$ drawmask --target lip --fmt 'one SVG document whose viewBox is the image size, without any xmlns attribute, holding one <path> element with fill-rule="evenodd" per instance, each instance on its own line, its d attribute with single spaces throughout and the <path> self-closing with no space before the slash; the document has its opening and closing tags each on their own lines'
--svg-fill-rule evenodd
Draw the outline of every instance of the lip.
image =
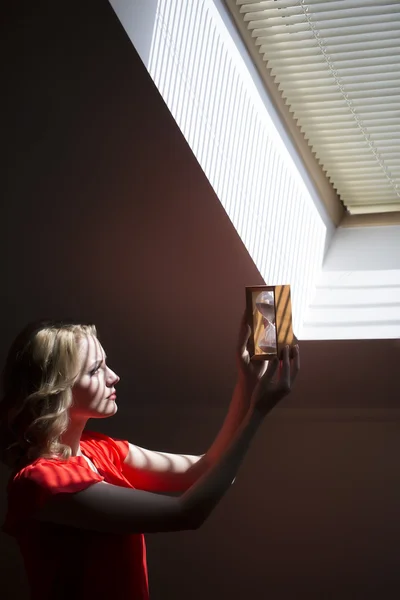
<svg viewBox="0 0 400 600">
<path fill-rule="evenodd" d="M 117 396 L 116 392 L 114 392 L 109 396 L 106 398 L 110 400 L 115 400 Z"/>
</svg>

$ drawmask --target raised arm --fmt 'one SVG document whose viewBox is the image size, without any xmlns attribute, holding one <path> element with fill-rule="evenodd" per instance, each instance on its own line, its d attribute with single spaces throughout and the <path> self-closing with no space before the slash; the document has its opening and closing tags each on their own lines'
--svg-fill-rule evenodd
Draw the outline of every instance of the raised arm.
<svg viewBox="0 0 400 600">
<path fill-rule="evenodd" d="M 173 531 L 199 528 L 229 488 L 250 446 L 252 439 L 265 417 L 281 398 L 288 394 L 299 369 L 299 355 L 297 347 L 293 353 L 293 370 L 287 347 L 276 381 L 274 381 L 280 363 L 276 360 L 270 362 L 267 370 L 258 383 L 253 393 L 251 405 L 248 414 L 238 430 L 234 439 L 224 454 L 189 490 L 179 497 L 173 497 L 114 486 L 103 482 L 95 484 L 79 493 L 56 496 L 45 505 L 37 516 L 40 520 L 99 532 L 122 533 L 139 533 Z"/>
<path fill-rule="evenodd" d="M 221 458 L 235 437 L 238 430 L 248 413 L 252 394 L 265 368 L 265 362 L 251 362 L 247 347 L 250 331 L 243 314 L 238 337 L 236 352 L 236 359 L 238 370 L 238 377 L 226 417 L 214 440 L 206 453 L 200 456 L 184 454 L 176 454 L 146 449 L 130 443 L 129 451 L 124 463 L 124 474 L 134 486 L 143 490 L 168 493 L 186 491 L 212 466 Z"/>
</svg>

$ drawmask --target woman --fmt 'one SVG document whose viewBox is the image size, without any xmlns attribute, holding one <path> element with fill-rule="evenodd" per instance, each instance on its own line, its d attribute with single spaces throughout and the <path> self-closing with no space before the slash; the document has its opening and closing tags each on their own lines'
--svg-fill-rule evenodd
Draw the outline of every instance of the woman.
<svg viewBox="0 0 400 600">
<path fill-rule="evenodd" d="M 299 369 L 299 347 L 285 349 L 282 362 L 271 360 L 267 366 L 250 362 L 247 346 L 250 331 L 243 318 L 237 353 L 239 376 L 227 417 L 220 432 L 208 452 L 202 456 L 177 455 L 150 451 L 130 443 L 84 430 L 88 419 L 109 417 L 117 413 L 116 388 L 119 378 L 109 367 L 94 326 L 62 322 L 41 322 L 28 326 L 16 339 L 9 352 L 3 375 L 3 397 L 0 407 L 1 439 L 0 443 L 1 459 L 14 470 L 8 488 L 8 511 L 3 530 L 16 538 L 23 556 L 33 599 L 103 598 L 144 600 L 148 598 L 147 569 L 143 534 L 194 529 L 200 527 L 229 488 L 256 432 L 267 414 L 289 391 Z M 167 494 L 178 491 L 183 493 L 173 496 Z"/>
</svg>

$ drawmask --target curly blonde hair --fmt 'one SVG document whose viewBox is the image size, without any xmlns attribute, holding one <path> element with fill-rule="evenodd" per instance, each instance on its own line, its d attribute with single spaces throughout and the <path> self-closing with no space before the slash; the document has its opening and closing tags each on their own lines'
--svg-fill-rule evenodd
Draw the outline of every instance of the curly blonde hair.
<svg viewBox="0 0 400 600">
<path fill-rule="evenodd" d="M 80 374 L 78 341 L 81 337 L 89 335 L 98 337 L 95 325 L 61 321 L 41 321 L 28 325 L 17 337 L 10 348 L 3 372 L 2 386 L 3 395 L 0 405 L 0 460 L 13 469 L 21 468 L 40 457 L 68 459 L 71 455 L 71 448 L 61 443 L 60 438 L 67 428 L 69 421 L 69 409 L 72 403 L 72 386 Z"/>
</svg>

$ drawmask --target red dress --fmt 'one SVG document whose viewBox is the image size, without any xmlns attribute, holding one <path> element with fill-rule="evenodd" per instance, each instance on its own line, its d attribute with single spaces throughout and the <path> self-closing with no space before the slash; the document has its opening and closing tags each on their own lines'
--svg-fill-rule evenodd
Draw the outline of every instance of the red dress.
<svg viewBox="0 0 400 600">
<path fill-rule="evenodd" d="M 111 484 L 131 488 L 132 484 L 122 475 L 122 464 L 128 452 L 128 443 L 93 432 L 84 432 L 80 444 L 82 452 L 93 462 L 99 473 L 95 473 L 82 456 L 71 457 L 68 461 L 53 459 L 39 459 L 24 468 L 12 477 L 8 485 L 8 510 L 2 530 L 16 538 L 23 557 L 31 590 L 31 600 L 62 600 L 99 599 L 106 598 L 110 600 L 149 600 L 145 543 L 143 534 L 115 534 L 101 533 L 41 522 L 32 518 L 39 508 L 54 494 L 79 492 L 93 484 L 103 480 Z"/>
</svg>

